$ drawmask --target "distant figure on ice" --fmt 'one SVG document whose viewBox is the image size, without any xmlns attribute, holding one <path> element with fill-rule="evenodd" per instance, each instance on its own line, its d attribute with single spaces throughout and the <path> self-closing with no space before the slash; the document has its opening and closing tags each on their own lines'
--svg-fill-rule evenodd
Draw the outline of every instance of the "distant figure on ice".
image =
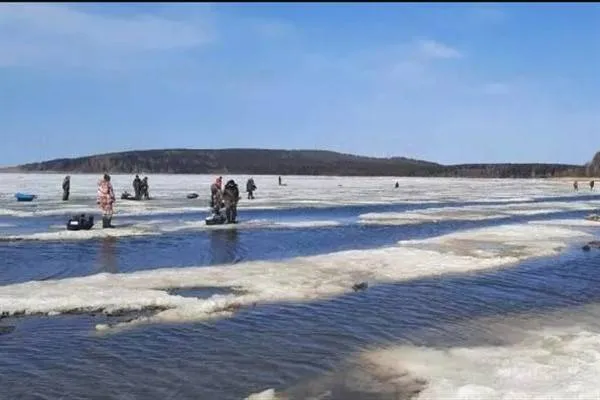
<svg viewBox="0 0 600 400">
<path fill-rule="evenodd" d="M 595 181 L 593 180 L 591 180 L 589 184 L 590 188 L 590 190 L 592 190 L 593 192 Z"/>
<path fill-rule="evenodd" d="M 141 182 L 140 189 L 140 193 L 142 197 L 144 200 L 148 200 L 150 199 L 149 194 L 149 190 L 148 177 L 144 177 Z"/>
<path fill-rule="evenodd" d="M 134 179 L 133 182 L 133 187 L 136 201 L 141 199 L 141 186 L 142 182 L 139 176 L 139 175 L 136 174 Z"/>
<path fill-rule="evenodd" d="M 233 180 L 229 180 L 225 186 L 223 193 L 223 201 L 225 206 L 226 220 L 227 223 L 236 223 L 237 213 L 237 205 L 240 198 L 239 193 L 238 185 Z"/>
<path fill-rule="evenodd" d="M 578 182 L 576 181 L 574 181 L 573 186 L 574 190 L 577 191 L 578 191 Z"/>
<path fill-rule="evenodd" d="M 396 189 L 400 188 L 399 187 L 399 183 L 400 182 L 396 181 L 395 186 Z"/>
<path fill-rule="evenodd" d="M 102 223 L 102 228 L 115 228 L 111 223 L 113 215 L 113 206 L 115 201 L 115 197 L 113 187 L 111 183 L 111 179 L 109 175 L 105 174 L 98 184 L 97 195 L 97 202 L 103 214 Z"/>
<path fill-rule="evenodd" d="M 280 175 L 278 178 L 278 185 L 281 186 L 282 184 L 282 179 Z"/>
<path fill-rule="evenodd" d="M 64 201 L 68 201 L 70 193 L 70 177 L 68 174 L 64 179 L 62 185 L 63 193 L 62 200 Z"/>
<path fill-rule="evenodd" d="M 253 193 L 257 188 L 253 179 L 254 178 L 249 178 L 246 184 L 246 190 L 248 194 L 248 199 L 254 199 L 254 197 Z"/>
</svg>

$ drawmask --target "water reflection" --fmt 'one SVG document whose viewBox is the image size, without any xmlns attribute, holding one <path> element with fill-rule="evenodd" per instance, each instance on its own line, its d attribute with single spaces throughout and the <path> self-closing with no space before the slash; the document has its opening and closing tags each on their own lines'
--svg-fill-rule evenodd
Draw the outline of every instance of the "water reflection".
<svg viewBox="0 0 600 400">
<path fill-rule="evenodd" d="M 100 242 L 99 261 L 98 272 L 118 273 L 119 271 L 117 259 L 117 238 L 113 237 L 105 237 Z"/>
<path fill-rule="evenodd" d="M 239 236 L 240 234 L 237 229 L 227 229 L 223 230 L 214 230 L 210 232 L 209 237 L 210 244 L 209 253 L 210 265 L 227 264 L 238 262 L 243 259 L 245 254 L 244 248 L 240 243 Z"/>
</svg>

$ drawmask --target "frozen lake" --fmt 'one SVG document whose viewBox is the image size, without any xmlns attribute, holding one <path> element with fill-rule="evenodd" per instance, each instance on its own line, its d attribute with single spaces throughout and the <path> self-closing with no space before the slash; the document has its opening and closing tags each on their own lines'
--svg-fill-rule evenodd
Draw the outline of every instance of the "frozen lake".
<svg viewBox="0 0 600 400">
<path fill-rule="evenodd" d="M 0 346 L 4 355 L 0 368 L 0 382 L 7 397 L 144 399 L 187 398 L 241 399 L 254 393 L 251 398 L 334 399 L 431 399 L 598 398 L 594 375 L 600 366 L 600 342 L 597 274 L 600 252 L 581 252 L 580 245 L 597 237 L 599 224 L 582 219 L 599 208 L 600 198 L 582 183 L 575 193 L 569 181 L 399 178 L 283 177 L 284 186 L 278 185 L 276 176 L 254 176 L 258 189 L 255 200 L 241 199 L 239 226 L 205 227 L 210 176 L 150 175 L 150 202 L 117 201 L 114 231 L 67 232 L 64 226 L 69 215 L 82 212 L 98 213 L 95 204 L 97 175 L 72 175 L 70 202 L 60 201 L 62 174 L 0 174 Z M 116 195 L 130 189 L 133 176 L 113 175 Z M 33 203 L 17 203 L 12 195 L 19 191 L 39 195 Z M 234 178 L 243 192 L 248 176 L 224 176 L 224 181 Z M 191 191 L 201 195 L 197 200 L 185 198 Z"/>
</svg>

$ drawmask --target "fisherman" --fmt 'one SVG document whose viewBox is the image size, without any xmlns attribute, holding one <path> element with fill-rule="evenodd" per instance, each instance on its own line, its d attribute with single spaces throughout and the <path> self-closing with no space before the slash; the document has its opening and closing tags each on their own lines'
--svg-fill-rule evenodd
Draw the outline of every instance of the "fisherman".
<svg viewBox="0 0 600 400">
<path fill-rule="evenodd" d="M 113 206 L 115 201 L 115 197 L 113 187 L 111 183 L 111 178 L 108 174 L 104 174 L 103 178 L 98 182 L 97 197 L 97 203 L 102 211 L 103 215 L 102 222 L 102 227 L 105 228 L 115 228 L 111 223 L 113 215 Z"/>
<path fill-rule="evenodd" d="M 133 181 L 133 187 L 136 201 L 141 199 L 141 180 L 138 174 L 137 175 L 136 173 L 135 178 Z"/>
<path fill-rule="evenodd" d="M 590 188 L 590 190 L 594 191 L 592 190 L 594 190 L 594 186 L 595 182 L 594 180 L 591 180 L 589 184 Z"/>
<path fill-rule="evenodd" d="M 578 182 L 576 181 L 574 181 L 573 186 L 574 190 L 577 191 L 578 191 Z"/>
<path fill-rule="evenodd" d="M 234 180 L 229 180 L 225 186 L 223 193 L 223 200 L 225 205 L 226 223 L 236 223 L 237 213 L 237 205 L 240 199 L 238 186 Z"/>
<path fill-rule="evenodd" d="M 62 185 L 63 193 L 62 200 L 64 201 L 68 201 L 70 193 L 70 177 L 68 174 L 64 179 Z"/>
<path fill-rule="evenodd" d="M 395 186 L 396 189 L 400 188 L 399 187 L 399 183 L 400 182 L 396 181 Z"/>
<path fill-rule="evenodd" d="M 149 200 L 149 190 L 148 177 L 144 177 L 141 182 L 140 187 L 140 193 L 143 199 L 145 200 Z"/>
<path fill-rule="evenodd" d="M 215 182 L 211 184 L 210 188 L 211 192 L 211 197 L 210 206 L 214 214 L 219 215 L 222 207 L 223 200 L 222 199 L 222 177 L 218 177 Z"/>
<path fill-rule="evenodd" d="M 282 184 L 282 179 L 280 175 L 278 178 L 278 183 L 280 187 Z"/>
<path fill-rule="evenodd" d="M 246 185 L 246 190 L 248 194 L 248 199 L 254 199 L 254 197 L 253 193 L 257 188 L 253 179 L 254 178 L 249 178 Z"/>
</svg>

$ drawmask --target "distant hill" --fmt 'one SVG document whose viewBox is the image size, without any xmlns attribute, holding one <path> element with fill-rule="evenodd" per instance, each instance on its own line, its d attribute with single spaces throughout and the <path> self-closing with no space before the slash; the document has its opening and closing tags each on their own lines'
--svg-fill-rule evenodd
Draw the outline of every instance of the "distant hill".
<svg viewBox="0 0 600 400">
<path fill-rule="evenodd" d="M 75 158 L 66 158 L 34 163 L 3 169 L 4 172 L 121 173 L 132 173 L 210 174 L 296 175 L 381 176 L 456 177 L 520 178 L 560 176 L 584 176 L 589 169 L 585 166 L 558 164 L 479 164 L 447 165 L 401 157 L 383 158 L 368 157 L 318 150 L 221 149 L 217 150 L 167 149 L 134 151 L 97 155 Z"/>
</svg>

